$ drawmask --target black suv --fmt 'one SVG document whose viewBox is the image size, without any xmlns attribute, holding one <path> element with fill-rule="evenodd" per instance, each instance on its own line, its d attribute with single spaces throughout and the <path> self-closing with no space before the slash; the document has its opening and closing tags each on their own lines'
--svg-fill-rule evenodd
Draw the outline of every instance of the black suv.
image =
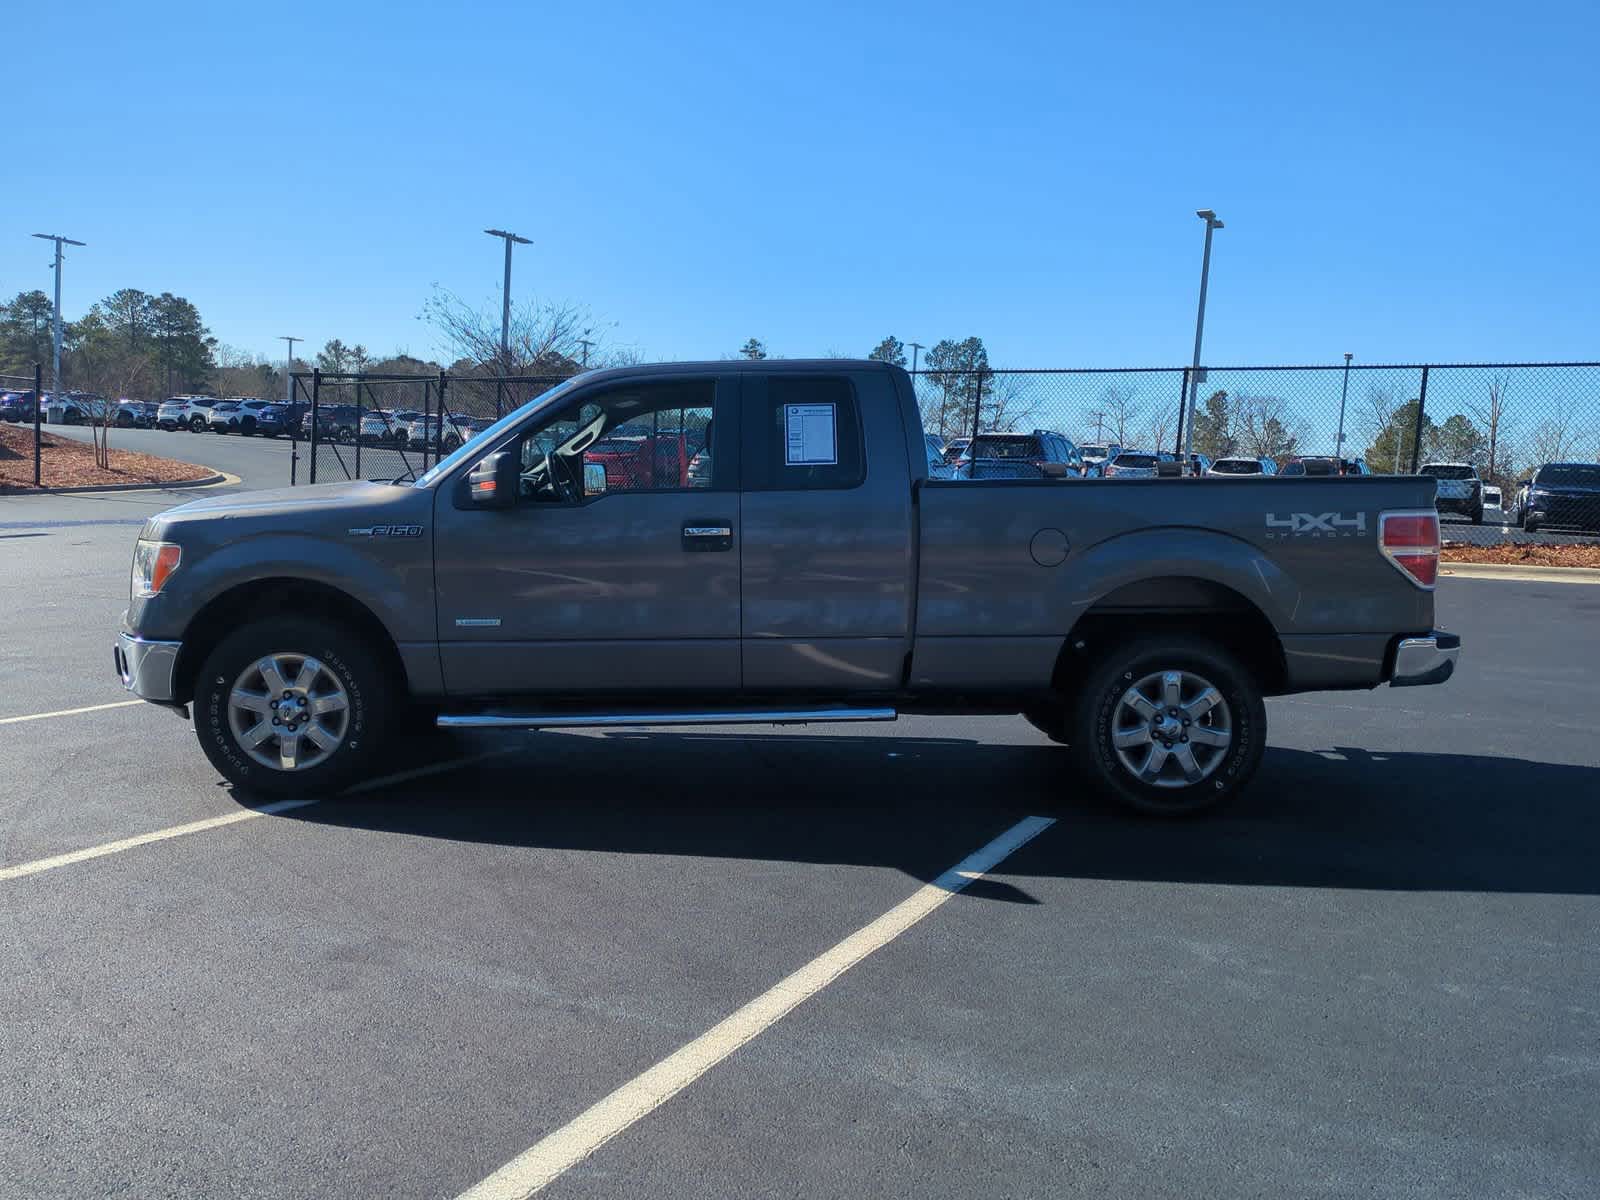
<svg viewBox="0 0 1600 1200">
<path fill-rule="evenodd" d="M 1522 528 L 1531 533 L 1544 526 L 1556 526 L 1600 532 L 1600 464 L 1576 463 L 1548 463 L 1538 468 L 1528 484 L 1521 510 Z"/>
<path fill-rule="evenodd" d="M 980 435 L 955 464 L 956 477 L 974 479 L 1060 478 L 1082 478 L 1086 472 L 1083 456 L 1076 446 L 1062 434 L 1036 429 L 1030 434 L 1002 433 L 985 433 Z"/>
<path fill-rule="evenodd" d="M 320 440 L 330 440 L 336 442 L 355 442 L 358 435 L 361 411 L 357 406 L 348 404 L 327 404 L 316 407 L 317 435 Z M 301 434 L 307 438 L 311 436 L 312 411 L 308 410 L 301 419 Z"/>
</svg>

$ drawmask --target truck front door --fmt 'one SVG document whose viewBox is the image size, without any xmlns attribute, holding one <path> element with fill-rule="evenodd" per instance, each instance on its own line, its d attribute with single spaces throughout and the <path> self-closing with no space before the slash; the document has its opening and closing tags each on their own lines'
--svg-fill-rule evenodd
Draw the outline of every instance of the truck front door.
<svg viewBox="0 0 1600 1200">
<path fill-rule="evenodd" d="M 738 376 L 666 375 L 576 391 L 560 408 L 532 420 L 511 448 L 522 460 L 519 502 L 507 509 L 472 509 L 453 484 L 442 487 L 436 503 L 437 623 L 445 685 L 450 694 L 731 692 L 740 686 L 740 500 L 737 484 Z M 686 439 L 699 460 L 694 470 L 671 469 L 671 456 L 636 452 L 666 436 Z"/>
</svg>

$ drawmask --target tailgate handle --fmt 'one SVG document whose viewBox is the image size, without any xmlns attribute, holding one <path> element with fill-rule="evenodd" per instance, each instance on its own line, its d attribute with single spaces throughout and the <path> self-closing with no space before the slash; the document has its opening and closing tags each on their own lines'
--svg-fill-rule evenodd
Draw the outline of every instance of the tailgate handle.
<svg viewBox="0 0 1600 1200">
<path fill-rule="evenodd" d="M 733 528 L 726 524 L 707 523 L 705 524 L 685 524 L 682 529 L 682 546 L 685 551 L 699 552 L 731 551 L 733 540 Z"/>
</svg>

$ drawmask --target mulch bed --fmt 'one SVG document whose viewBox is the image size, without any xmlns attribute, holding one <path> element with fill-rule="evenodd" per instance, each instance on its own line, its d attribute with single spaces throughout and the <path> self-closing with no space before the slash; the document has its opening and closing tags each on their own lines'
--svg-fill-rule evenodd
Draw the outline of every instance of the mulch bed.
<svg viewBox="0 0 1600 1200">
<path fill-rule="evenodd" d="M 1526 545 L 1507 543 L 1479 545 L 1447 541 L 1443 543 L 1441 557 L 1444 562 L 1480 563 L 1529 566 L 1576 567 L 1600 568 L 1600 544 L 1546 545 Z"/>
<path fill-rule="evenodd" d="M 214 473 L 208 467 L 116 448 L 117 431 L 111 433 L 110 470 L 97 467 L 92 443 L 42 432 L 41 441 L 41 479 L 43 488 L 75 488 L 113 485 L 169 483 L 198 479 Z M 31 425 L 0 423 L 0 493 L 31 492 L 33 488 L 33 433 Z"/>
</svg>

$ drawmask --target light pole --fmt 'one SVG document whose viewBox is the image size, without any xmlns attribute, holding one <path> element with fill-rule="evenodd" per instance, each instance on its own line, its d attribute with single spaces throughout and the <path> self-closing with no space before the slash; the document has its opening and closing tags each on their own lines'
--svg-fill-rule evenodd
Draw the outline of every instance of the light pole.
<svg viewBox="0 0 1600 1200">
<path fill-rule="evenodd" d="M 594 343 L 588 336 L 593 330 L 584 330 L 584 337 L 577 340 L 581 348 L 581 366 L 587 370 L 589 352 Z"/>
<path fill-rule="evenodd" d="M 293 346 L 295 342 L 306 340 L 300 338 L 280 335 L 278 340 L 284 340 L 287 344 L 286 369 L 285 373 L 286 383 L 285 402 L 293 404 L 293 382 L 292 378 L 293 362 Z"/>
<path fill-rule="evenodd" d="M 1213 231 L 1225 227 L 1212 210 L 1197 210 L 1196 215 L 1206 221 L 1206 227 L 1194 349 L 1190 374 L 1190 392 L 1187 416 L 1184 422 L 1183 439 L 1182 466 L 1185 473 L 1189 469 L 1194 411 L 1198 393 L 1203 332 Z"/>
<path fill-rule="evenodd" d="M 531 244 L 531 240 L 503 230 L 489 229 L 484 233 L 504 239 L 505 245 L 501 345 L 501 374 L 509 374 L 509 325 L 512 252 L 513 244 Z"/>
<path fill-rule="evenodd" d="M 53 241 L 55 249 L 54 262 L 53 354 L 52 363 L 52 400 L 58 399 L 60 392 L 60 366 L 62 339 L 61 300 L 61 283 L 63 256 L 62 247 L 64 243 L 83 247 L 86 243 L 58 235 L 34 234 L 36 238 Z M 36 411 L 42 406 L 42 397 L 35 395 Z"/>
<path fill-rule="evenodd" d="M 913 351 L 911 372 L 914 376 L 917 370 L 918 352 L 925 347 L 913 341 L 910 345 Z"/>
<path fill-rule="evenodd" d="M 1344 352 L 1344 367 L 1339 420 L 1335 450 L 1337 458 L 1343 459 L 1343 443 L 1345 439 L 1344 429 L 1350 367 L 1353 356 L 1351 352 Z"/>
</svg>

